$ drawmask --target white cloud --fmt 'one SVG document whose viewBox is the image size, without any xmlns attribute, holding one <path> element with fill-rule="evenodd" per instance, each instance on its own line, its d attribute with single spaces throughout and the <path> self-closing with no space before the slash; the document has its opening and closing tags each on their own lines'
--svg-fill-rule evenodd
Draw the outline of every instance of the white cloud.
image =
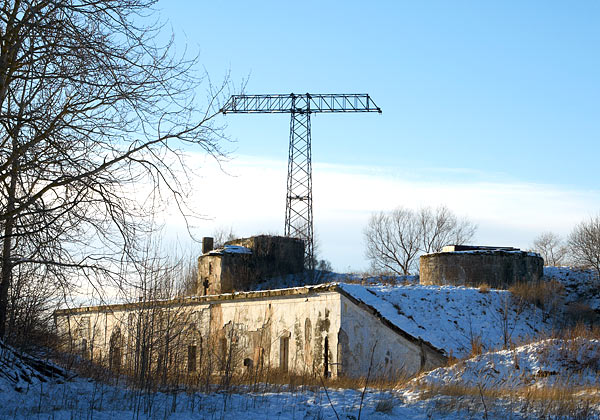
<svg viewBox="0 0 600 420">
<path fill-rule="evenodd" d="M 371 213 L 400 206 L 413 208 L 445 204 L 457 214 L 469 218 L 478 224 L 477 242 L 481 244 L 514 246 L 526 248 L 538 233 L 549 229 L 565 236 L 575 224 L 600 210 L 600 195 L 598 191 L 579 190 L 562 186 L 524 183 L 515 180 L 503 181 L 493 174 L 493 180 L 485 180 L 485 175 L 456 169 L 415 172 L 408 173 L 400 168 L 380 168 L 323 164 L 313 162 L 313 183 L 315 230 L 320 243 L 321 256 L 332 262 L 336 270 L 363 269 L 368 265 L 364 257 L 362 231 Z M 224 164 L 225 173 L 213 163 L 206 161 L 194 180 L 191 198 L 192 208 L 210 218 L 197 223 L 197 236 L 209 235 L 219 227 L 232 228 L 235 233 L 245 236 L 263 232 L 283 232 L 287 162 L 242 156 Z M 172 239 L 176 236 L 182 241 L 186 240 L 184 225 L 174 210 L 166 218 L 167 238 Z"/>
</svg>

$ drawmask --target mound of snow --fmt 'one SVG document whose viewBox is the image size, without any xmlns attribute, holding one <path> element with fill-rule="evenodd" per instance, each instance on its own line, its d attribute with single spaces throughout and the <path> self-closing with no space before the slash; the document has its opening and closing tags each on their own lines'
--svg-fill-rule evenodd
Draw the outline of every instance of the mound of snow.
<svg viewBox="0 0 600 420">
<path fill-rule="evenodd" d="M 549 339 L 521 346 L 514 349 L 487 353 L 455 364 L 449 367 L 436 369 L 413 380 L 412 384 L 435 386 L 457 385 L 469 387 L 496 388 L 514 388 L 534 385 L 538 386 L 557 385 L 572 387 L 596 386 L 600 385 L 600 340 L 578 337 L 570 340 L 556 339 Z"/>
<path fill-rule="evenodd" d="M 64 381 L 67 376 L 67 372 L 58 366 L 50 362 L 42 360 L 24 353 L 21 353 L 0 341 L 0 391 L 6 391 L 13 389 L 19 392 L 26 390 L 32 385 L 39 384 L 40 382 L 59 381 Z"/>
<path fill-rule="evenodd" d="M 341 288 L 356 299 L 375 309 L 379 314 L 410 335 L 420 338 L 449 355 L 457 357 L 466 357 L 471 351 L 473 342 L 482 343 L 484 351 L 502 348 L 505 343 L 517 343 L 531 340 L 541 332 L 548 332 L 553 328 L 540 309 L 530 304 L 516 302 L 509 291 L 493 290 L 484 293 L 474 288 L 447 286 L 402 285 L 394 286 L 363 286 L 355 284 L 340 284 Z"/>
</svg>

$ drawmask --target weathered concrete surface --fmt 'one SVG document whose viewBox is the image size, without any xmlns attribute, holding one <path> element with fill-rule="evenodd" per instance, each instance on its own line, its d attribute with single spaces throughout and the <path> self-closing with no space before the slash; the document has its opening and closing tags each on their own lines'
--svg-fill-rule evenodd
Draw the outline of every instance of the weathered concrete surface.
<svg viewBox="0 0 600 420">
<path fill-rule="evenodd" d="M 338 358 L 341 364 L 341 371 L 348 376 L 361 376 L 356 374 L 370 371 L 374 377 L 392 377 L 413 376 L 424 370 L 429 370 L 442 365 L 446 362 L 445 357 L 429 345 L 419 340 L 404 334 L 390 331 L 390 327 L 383 323 L 374 311 L 366 305 L 357 303 L 348 296 L 342 296 L 342 319 L 338 342 Z"/>
<path fill-rule="evenodd" d="M 371 376 L 413 375 L 421 370 L 441 365 L 445 360 L 440 352 L 386 323 L 368 306 L 357 302 L 336 285 L 328 285 L 269 291 L 176 299 L 168 301 L 144 302 L 63 310 L 54 313 L 58 332 L 65 337 L 72 351 L 80 352 L 83 356 L 116 369 L 131 369 L 145 357 L 158 366 L 168 358 L 172 371 L 193 373 L 210 363 L 214 371 L 221 371 L 227 359 L 233 370 L 268 367 L 302 373 L 336 376 L 342 374 L 354 377 L 367 375 L 371 367 Z M 148 355 L 149 350 L 142 350 L 146 343 L 155 343 L 154 354 Z M 171 352 L 168 356 L 160 353 L 168 344 Z"/>
<path fill-rule="evenodd" d="M 482 251 L 446 252 L 427 254 L 420 257 L 420 283 L 427 285 L 462 285 L 476 287 L 484 283 L 493 288 L 504 289 L 517 282 L 532 282 L 539 281 L 543 274 L 543 260 L 538 254 L 520 251 L 486 250 Z"/>
<path fill-rule="evenodd" d="M 304 244 L 302 240 L 294 238 L 264 235 L 240 239 L 227 242 L 225 248 L 208 252 L 198 258 L 198 279 L 196 294 L 201 295 L 217 294 L 248 290 L 263 279 L 302 272 L 304 267 Z M 246 247 L 249 253 L 229 252 L 228 246 Z"/>
</svg>

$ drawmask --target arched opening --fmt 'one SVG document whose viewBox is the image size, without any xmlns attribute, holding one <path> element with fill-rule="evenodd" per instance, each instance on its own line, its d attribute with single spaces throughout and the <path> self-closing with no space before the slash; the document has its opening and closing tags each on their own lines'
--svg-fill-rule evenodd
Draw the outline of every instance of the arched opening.
<svg viewBox="0 0 600 420">
<path fill-rule="evenodd" d="M 121 333 L 119 327 L 115 327 L 111 335 L 109 343 L 109 368 L 112 370 L 119 371 L 121 367 L 121 360 L 122 356 L 121 351 Z"/>
<path fill-rule="evenodd" d="M 191 373 L 195 372 L 197 368 L 197 346 L 195 345 L 189 345 L 188 348 L 188 353 L 187 362 L 188 372 Z"/>
<path fill-rule="evenodd" d="M 289 334 L 280 338 L 280 368 L 282 372 L 288 372 L 289 366 L 289 343 L 290 339 Z"/>
</svg>

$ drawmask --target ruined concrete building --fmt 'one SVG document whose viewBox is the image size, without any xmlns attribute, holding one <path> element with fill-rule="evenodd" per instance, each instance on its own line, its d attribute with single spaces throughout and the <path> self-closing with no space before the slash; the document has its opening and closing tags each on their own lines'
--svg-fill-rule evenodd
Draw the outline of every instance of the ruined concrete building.
<svg viewBox="0 0 600 420">
<path fill-rule="evenodd" d="M 198 281 L 196 295 L 211 295 L 250 290 L 252 286 L 267 278 L 302 272 L 304 268 L 304 244 L 301 239 L 277 236 L 260 235 L 226 242 L 224 246 L 218 249 L 212 249 L 212 238 L 203 238 L 203 253 L 198 259 Z"/>
<path fill-rule="evenodd" d="M 447 360 L 443 352 L 424 341 L 410 335 L 380 316 L 374 308 L 358 300 L 338 285 L 331 284 L 287 289 L 183 298 L 166 301 L 100 306 L 56 311 L 55 316 L 58 329 L 69 337 L 76 349 L 90 359 L 122 371 L 133 371 L 142 356 L 160 366 L 168 358 L 170 362 L 169 369 L 177 369 L 191 375 L 212 367 L 217 374 L 231 367 L 237 371 L 271 368 L 285 372 L 304 373 L 328 376 L 346 375 L 352 377 L 366 376 L 370 370 L 371 377 L 387 377 L 399 375 L 413 375 L 424 369 L 430 369 L 441 365 Z M 172 349 L 169 357 L 162 353 L 166 347 Z"/>
<path fill-rule="evenodd" d="M 215 373 L 231 370 L 242 372 L 266 369 L 331 376 L 376 376 L 413 375 L 422 370 L 443 365 L 448 352 L 431 344 L 405 324 L 389 321 L 402 318 L 402 304 L 387 304 L 379 308 L 372 303 L 375 293 L 358 285 L 325 285 L 243 293 L 267 278 L 303 271 L 304 253 L 302 240 L 263 235 L 227 242 L 224 247 L 212 250 L 212 240 L 206 238 L 203 243 L 203 253 L 198 259 L 197 295 L 168 300 L 152 301 L 61 310 L 54 312 L 57 330 L 66 337 L 68 343 L 86 358 L 122 371 L 133 371 L 141 365 L 195 375 L 201 371 Z M 521 281 L 536 281 L 541 278 L 543 261 L 538 255 L 513 248 L 452 246 L 442 252 L 421 256 L 421 284 L 476 286 L 484 282 L 495 289 Z"/>
<path fill-rule="evenodd" d="M 465 245 L 451 245 L 443 248 L 442 252 L 423 255 L 420 259 L 420 283 L 425 284 L 465 286 L 477 287 L 484 283 L 493 288 L 505 289 L 516 283 L 523 282 L 536 282 L 542 278 L 544 260 L 536 253 L 522 251 L 516 248 L 506 247 L 473 246 Z"/>
</svg>

